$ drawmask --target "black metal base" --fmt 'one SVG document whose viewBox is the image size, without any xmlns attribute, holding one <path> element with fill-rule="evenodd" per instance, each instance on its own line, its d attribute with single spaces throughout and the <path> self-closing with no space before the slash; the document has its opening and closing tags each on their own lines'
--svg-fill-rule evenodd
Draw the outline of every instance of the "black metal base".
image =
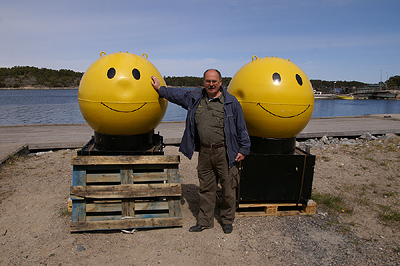
<svg viewBox="0 0 400 266">
<path fill-rule="evenodd" d="M 124 151 L 138 151 L 147 150 L 154 146 L 154 138 L 153 140 L 154 132 L 152 131 L 146 134 L 134 135 L 112 135 L 102 134 L 94 131 L 94 140 L 96 149 L 101 150 L 106 150 L 111 151 L 115 150 Z"/>
<path fill-rule="evenodd" d="M 101 134 L 97 132 L 93 132 L 95 133 L 91 140 L 80 150 L 78 151 L 78 155 L 151 155 L 164 155 L 163 149 L 164 147 L 163 138 L 160 134 L 155 134 L 152 132 L 146 134 L 138 135 L 124 136 L 126 135 L 111 135 Z"/>
<path fill-rule="evenodd" d="M 257 154 L 294 154 L 296 147 L 296 138 L 265 138 L 250 136 L 251 144 L 251 152 Z"/>
<path fill-rule="evenodd" d="M 238 194 L 240 203 L 252 202 L 265 203 L 306 203 L 311 197 L 313 179 L 315 162 L 315 156 L 308 153 L 300 149 L 296 148 L 294 154 L 258 154 L 252 153 L 246 157 L 244 161 L 242 161 L 241 178 Z"/>
</svg>

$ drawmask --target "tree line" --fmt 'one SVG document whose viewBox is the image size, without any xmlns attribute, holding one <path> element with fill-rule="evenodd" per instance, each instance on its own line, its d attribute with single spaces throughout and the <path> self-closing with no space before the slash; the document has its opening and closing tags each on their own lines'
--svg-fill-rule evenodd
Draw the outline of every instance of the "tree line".
<svg viewBox="0 0 400 266">
<path fill-rule="evenodd" d="M 336 88 L 337 89 L 341 89 L 346 92 L 350 92 L 354 90 L 353 89 L 369 87 L 371 85 L 375 85 L 356 81 L 336 81 L 314 80 L 309 80 L 312 84 L 313 88 L 319 91 L 332 91 Z M 400 88 L 400 76 L 396 75 L 398 76 L 393 76 L 388 79 L 387 81 L 378 83 L 377 85 L 382 86 L 382 88 L 393 90 L 399 90 Z"/>
<path fill-rule="evenodd" d="M 398 75 L 390 77 L 385 83 L 386 85 L 389 89 L 400 89 L 400 76 Z"/>
<path fill-rule="evenodd" d="M 17 88 L 29 86 L 38 87 L 75 87 L 77 88 L 82 77 L 83 73 L 65 69 L 58 70 L 54 70 L 45 68 L 41 68 L 26 66 L 17 66 L 9 68 L 0 68 L 0 88 Z"/>
<path fill-rule="evenodd" d="M 16 66 L 9 68 L 0 68 L 0 88 L 17 88 L 29 86 L 38 87 L 72 87 L 77 88 L 84 73 L 66 69 L 56 70 L 26 66 Z M 341 88 L 350 90 L 353 88 L 360 88 L 367 87 L 368 84 L 356 81 L 334 81 L 316 80 L 310 80 L 314 89 L 321 91 L 329 91 L 335 88 Z M 186 76 L 182 77 L 168 76 L 164 76 L 164 79 L 167 85 L 178 87 L 203 87 L 203 77 Z M 389 78 L 386 82 L 382 82 L 382 85 L 389 89 L 399 89 L 400 85 L 400 76 L 396 75 Z M 223 77 L 222 82 L 224 87 L 228 87 L 232 77 Z"/>
</svg>

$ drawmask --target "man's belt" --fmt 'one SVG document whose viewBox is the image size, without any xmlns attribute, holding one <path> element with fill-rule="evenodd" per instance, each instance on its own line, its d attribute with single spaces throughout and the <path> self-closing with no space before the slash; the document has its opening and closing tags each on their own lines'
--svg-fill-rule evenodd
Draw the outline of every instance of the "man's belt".
<svg viewBox="0 0 400 266">
<path fill-rule="evenodd" d="M 223 141 L 222 143 L 212 144 L 211 145 L 205 144 L 201 144 L 202 147 L 216 149 L 224 146 L 225 144 Z"/>
</svg>

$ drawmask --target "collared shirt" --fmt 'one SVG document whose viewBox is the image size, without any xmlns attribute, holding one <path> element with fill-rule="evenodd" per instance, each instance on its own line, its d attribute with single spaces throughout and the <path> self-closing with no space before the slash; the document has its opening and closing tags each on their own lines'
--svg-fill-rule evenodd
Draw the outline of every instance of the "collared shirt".
<svg viewBox="0 0 400 266">
<path fill-rule="evenodd" d="M 222 89 L 224 100 L 224 127 L 226 148 L 229 161 L 229 167 L 232 167 L 235 162 L 236 156 L 240 153 L 247 155 L 250 153 L 250 148 L 251 144 L 243 114 L 241 106 L 236 98 L 224 89 Z M 190 90 L 179 88 L 166 88 L 165 86 L 161 86 L 159 93 L 160 97 L 165 97 L 167 100 L 179 105 L 188 111 L 187 114 L 184 133 L 182 139 L 179 150 L 183 154 L 190 159 L 192 158 L 195 148 L 196 139 L 198 136 L 195 121 L 195 113 L 200 102 L 206 93 L 205 89 L 201 88 Z"/>
<path fill-rule="evenodd" d="M 198 107 L 196 111 L 195 117 L 195 121 L 200 140 L 201 143 L 208 145 L 221 143 L 225 141 L 224 132 L 224 98 L 222 92 L 219 97 L 213 98 L 209 98 L 206 96 L 202 98 Z"/>
</svg>

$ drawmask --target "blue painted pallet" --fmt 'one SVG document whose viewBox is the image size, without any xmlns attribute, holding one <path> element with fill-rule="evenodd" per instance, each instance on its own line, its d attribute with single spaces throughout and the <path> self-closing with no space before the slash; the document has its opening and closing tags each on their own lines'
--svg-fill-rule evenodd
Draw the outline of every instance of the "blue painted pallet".
<svg viewBox="0 0 400 266">
<path fill-rule="evenodd" d="M 72 158 L 73 172 L 73 181 L 70 192 L 72 201 L 72 220 L 70 226 L 70 232 L 101 230 L 110 230 L 138 228 L 169 227 L 182 226 L 183 222 L 181 211 L 181 190 L 179 168 L 180 156 L 160 155 L 145 155 L 141 156 L 131 155 L 122 155 L 118 156 L 77 156 Z"/>
</svg>

